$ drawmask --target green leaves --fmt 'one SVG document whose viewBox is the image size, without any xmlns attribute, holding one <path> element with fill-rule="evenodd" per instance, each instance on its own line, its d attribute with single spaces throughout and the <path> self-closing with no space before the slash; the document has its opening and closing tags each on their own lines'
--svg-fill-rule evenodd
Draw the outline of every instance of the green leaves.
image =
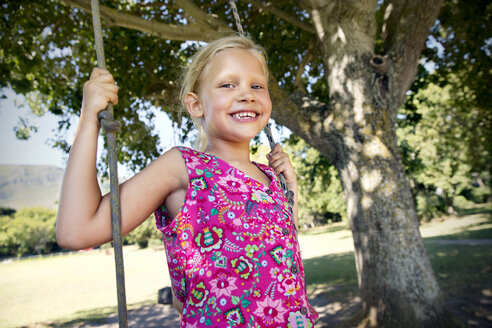
<svg viewBox="0 0 492 328">
<path fill-rule="evenodd" d="M 0 255 L 7 256 L 20 256 L 28 254 L 34 254 L 48 253 L 56 246 L 55 231 L 56 211 L 42 208 L 27 208 L 17 211 L 12 217 L 6 216 L 0 217 Z"/>
</svg>

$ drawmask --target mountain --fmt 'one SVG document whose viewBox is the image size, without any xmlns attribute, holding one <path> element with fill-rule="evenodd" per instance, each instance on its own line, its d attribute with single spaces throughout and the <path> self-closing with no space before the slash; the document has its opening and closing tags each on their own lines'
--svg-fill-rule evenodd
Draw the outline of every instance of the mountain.
<svg viewBox="0 0 492 328">
<path fill-rule="evenodd" d="M 59 196 L 63 174 L 63 169 L 54 166 L 34 165 L 0 165 L 0 206 L 18 209 L 26 207 L 43 207 L 52 209 L 56 209 Z"/>
</svg>

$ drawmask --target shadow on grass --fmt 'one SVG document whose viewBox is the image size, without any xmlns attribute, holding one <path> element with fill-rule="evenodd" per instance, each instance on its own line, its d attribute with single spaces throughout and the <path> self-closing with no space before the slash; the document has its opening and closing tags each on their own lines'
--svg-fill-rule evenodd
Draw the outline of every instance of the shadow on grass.
<svg viewBox="0 0 492 328">
<path fill-rule="evenodd" d="M 57 328 L 80 327 L 87 327 L 93 325 L 94 327 L 99 326 L 105 323 L 107 317 L 112 314 L 117 312 L 117 307 L 103 307 L 89 310 L 79 311 L 73 314 L 71 319 L 61 319 L 55 322 L 50 323 L 40 324 L 39 327 L 46 328 Z M 21 328 L 27 328 L 27 326 Z"/>
<path fill-rule="evenodd" d="M 349 252 L 345 253 L 325 255 L 325 256 L 303 260 L 306 279 L 306 283 L 308 286 L 313 285 L 345 286 L 357 285 L 357 275 L 355 265 L 355 261 L 353 252 Z"/>
<path fill-rule="evenodd" d="M 180 320 L 177 311 L 168 305 L 157 304 L 147 301 L 140 303 L 132 304 L 128 306 L 128 315 L 127 319 L 129 327 L 179 327 Z M 90 310 L 77 312 L 69 319 L 63 319 L 56 322 L 43 324 L 35 327 L 44 328 L 66 328 L 70 327 L 85 328 L 100 327 L 104 325 L 106 327 L 118 327 L 119 323 L 117 311 L 117 307 L 104 307 Z"/>
<path fill-rule="evenodd" d="M 492 247 L 488 245 L 442 245 L 430 243 L 425 245 L 428 254 L 435 274 L 438 279 L 442 289 L 449 295 L 454 295 L 460 292 L 480 287 L 485 282 L 492 281 Z M 347 289 L 339 287 L 352 287 L 357 285 L 357 275 L 355 265 L 354 252 L 347 252 L 347 253 L 324 255 L 326 256 L 303 260 L 304 264 L 306 279 L 306 283 L 310 290 L 317 291 L 321 288 L 325 289 L 330 288 L 337 292 L 337 290 L 341 292 Z"/>
<path fill-rule="evenodd" d="M 443 291 L 449 296 L 455 295 L 459 293 L 476 289 L 481 287 L 484 283 L 492 281 L 492 254 L 490 246 L 449 245 L 427 244 L 426 247 L 435 274 Z"/>
<path fill-rule="evenodd" d="M 446 299 L 446 305 L 462 322 L 471 326 L 479 326 L 488 327 L 490 311 L 486 309 L 492 300 L 491 294 L 492 286 L 492 255 L 491 246 L 451 245 L 427 244 L 425 246 L 433 269 Z M 304 260 L 304 265 L 311 304 L 316 307 L 320 315 L 320 320 L 315 327 L 332 327 L 348 321 L 360 308 L 360 300 L 357 289 L 357 277 L 353 252 L 335 254 Z"/>
<path fill-rule="evenodd" d="M 487 229 L 465 231 L 457 233 L 424 238 L 424 241 L 447 240 L 456 240 L 479 239 L 492 239 L 492 228 L 485 228 Z M 482 223 L 475 226 L 486 224 L 490 223 Z"/>
<path fill-rule="evenodd" d="M 480 213 L 487 214 L 492 214 L 492 205 L 491 203 L 487 203 L 483 204 L 475 204 L 477 205 L 469 208 L 460 208 L 457 210 L 459 214 L 460 217 L 469 215 L 482 214 Z M 492 219 L 492 215 L 491 216 L 491 221 Z"/>
</svg>

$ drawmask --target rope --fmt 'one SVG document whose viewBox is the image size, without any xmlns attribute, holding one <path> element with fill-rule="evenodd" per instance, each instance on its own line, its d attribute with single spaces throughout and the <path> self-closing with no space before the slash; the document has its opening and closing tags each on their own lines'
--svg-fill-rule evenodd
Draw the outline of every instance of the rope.
<svg viewBox="0 0 492 328">
<path fill-rule="evenodd" d="M 110 173 L 111 214 L 112 223 L 113 245 L 114 249 L 116 273 L 117 291 L 118 309 L 119 327 L 124 328 L 128 327 L 127 320 L 127 313 L 125 287 L 124 268 L 123 262 L 122 245 L 120 205 L 119 189 L 117 167 L 116 137 L 115 134 L 120 128 L 120 123 L 113 118 L 113 105 L 109 103 L 107 109 L 99 113 L 98 117 L 104 130 L 106 131 L 106 136 L 108 148 L 108 158 Z M 94 29 L 95 43 L 97 57 L 98 67 L 102 69 L 106 69 L 105 61 L 98 0 L 91 0 L 92 16 Z"/>
<path fill-rule="evenodd" d="M 290 190 L 289 191 L 285 180 L 285 179 L 282 173 L 279 174 L 279 179 L 281 187 L 288 201 L 291 206 L 294 204 L 294 198 L 293 200 L 294 192 Z M 269 122 L 264 129 L 265 132 L 267 136 L 267 138 L 269 142 L 270 148 L 273 149 L 276 144 L 273 139 L 270 124 Z"/>
<path fill-rule="evenodd" d="M 243 36 L 244 34 L 240 19 L 235 2 L 234 0 L 230 0 L 229 2 L 231 7 L 237 28 L 240 35 Z"/>
<path fill-rule="evenodd" d="M 295 203 L 293 198 L 294 194 L 292 190 L 288 190 L 285 179 L 282 173 L 279 174 L 279 179 L 281 187 L 291 207 Z M 233 13 L 234 18 L 238 31 L 241 36 L 244 36 L 244 32 L 241 23 L 237 8 L 234 0 L 230 0 L 229 3 Z M 270 126 L 270 123 L 268 123 L 264 130 L 267 136 L 271 149 L 273 149 L 276 144 L 273 138 Z"/>
</svg>

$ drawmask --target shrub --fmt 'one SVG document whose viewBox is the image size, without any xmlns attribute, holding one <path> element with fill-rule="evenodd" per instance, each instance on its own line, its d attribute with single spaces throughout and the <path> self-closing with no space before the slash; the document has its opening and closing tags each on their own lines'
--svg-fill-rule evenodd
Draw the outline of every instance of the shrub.
<svg viewBox="0 0 492 328">
<path fill-rule="evenodd" d="M 55 231 L 56 215 L 56 211 L 42 208 L 26 208 L 18 211 L 11 217 L 5 217 L 0 218 L 0 254 L 3 256 L 22 256 L 28 254 L 37 254 L 48 253 L 56 244 Z"/>
<path fill-rule="evenodd" d="M 154 215 L 153 214 L 139 226 L 124 237 L 125 241 L 130 244 L 137 244 L 141 248 L 145 248 L 149 246 L 149 241 L 153 239 L 157 239 L 157 240 L 161 239 L 161 232 L 156 228 Z"/>
<path fill-rule="evenodd" d="M 417 214 L 420 221 L 428 221 L 433 218 L 438 216 L 444 212 L 444 204 L 442 199 L 436 195 L 431 193 L 423 192 L 416 195 L 416 204 Z"/>
</svg>

